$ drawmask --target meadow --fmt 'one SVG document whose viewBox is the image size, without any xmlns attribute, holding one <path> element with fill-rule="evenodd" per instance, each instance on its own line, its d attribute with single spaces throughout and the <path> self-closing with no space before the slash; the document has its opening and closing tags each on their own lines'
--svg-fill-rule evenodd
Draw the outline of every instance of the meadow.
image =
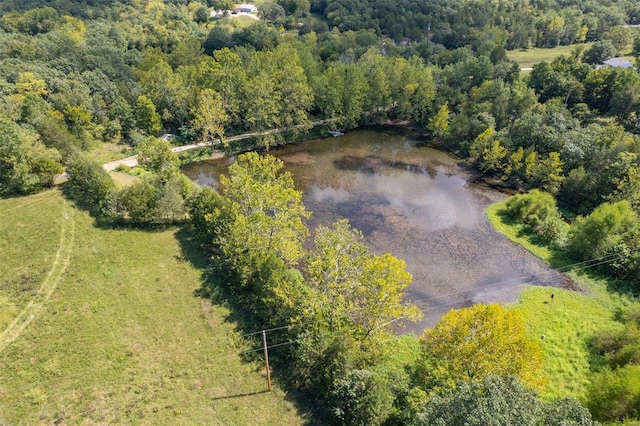
<svg viewBox="0 0 640 426">
<path fill-rule="evenodd" d="M 561 251 L 539 243 L 526 232 L 522 225 L 508 219 L 503 215 L 504 202 L 493 204 L 487 211 L 487 215 L 494 227 L 508 238 L 543 259 L 552 267 L 568 271 L 568 275 L 579 290 L 568 290 L 551 287 L 528 286 L 522 290 L 519 301 L 512 304 L 511 308 L 520 311 L 527 328 L 528 333 L 532 338 L 541 339 L 545 364 L 544 375 L 548 384 L 543 396 L 547 398 L 560 397 L 569 395 L 578 398 L 581 402 L 585 402 L 591 374 L 602 365 L 601 360 L 591 352 L 588 342 L 595 331 L 622 328 L 621 324 L 615 320 L 616 313 L 632 304 L 638 304 L 637 299 L 615 290 L 615 282 L 599 275 L 590 268 L 584 268 L 582 264 L 571 267 L 572 262 L 564 256 Z"/>
<path fill-rule="evenodd" d="M 524 69 L 531 68 L 536 64 L 543 61 L 550 62 L 557 57 L 561 55 L 569 56 L 574 49 L 582 47 L 586 50 L 591 46 L 591 43 L 583 43 L 564 46 L 558 46 L 554 48 L 536 48 L 515 50 L 507 51 L 507 57 L 516 62 Z"/>
<path fill-rule="evenodd" d="M 255 348 L 237 329 L 229 309 L 200 296 L 203 271 L 192 253 L 187 261 L 183 253 L 191 243 L 183 231 L 173 228 L 158 230 L 96 228 L 93 219 L 64 199 L 59 190 L 51 190 L 37 195 L 0 201 L 0 254 L 3 260 L 0 272 L 0 354 L 0 424 L 208 424 L 212 425 L 303 424 L 303 416 L 275 382 L 272 393 L 266 391 L 265 369 L 260 356 L 248 357 L 239 353 Z"/>
</svg>

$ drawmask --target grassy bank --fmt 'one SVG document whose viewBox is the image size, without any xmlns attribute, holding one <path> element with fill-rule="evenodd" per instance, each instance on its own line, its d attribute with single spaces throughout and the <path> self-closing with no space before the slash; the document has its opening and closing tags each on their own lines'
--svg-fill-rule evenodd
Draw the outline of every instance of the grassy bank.
<svg viewBox="0 0 640 426">
<path fill-rule="evenodd" d="M 245 361 L 238 353 L 251 349 L 229 320 L 230 311 L 196 295 L 201 285 L 201 270 L 184 259 L 182 251 L 185 239 L 175 228 L 158 231 L 96 228 L 87 213 L 75 209 L 56 189 L 34 196 L 0 201 L 0 240 L 3 260 L 1 272 L 2 330 L 26 308 L 25 326 L 12 328 L 14 339 L 0 351 L 0 424 L 102 423 L 250 425 L 259 424 L 301 424 L 303 419 L 276 384 L 273 392 L 267 394 L 263 365 L 258 361 Z M 44 281 L 47 291 L 40 291 Z"/>
<path fill-rule="evenodd" d="M 519 302 L 513 304 L 512 308 L 521 312 L 530 336 L 537 339 L 544 337 L 542 344 L 545 362 L 545 377 L 548 382 L 545 397 L 553 397 L 571 395 L 584 402 L 593 368 L 598 367 L 598 359 L 592 355 L 588 345 L 588 339 L 598 330 L 613 329 L 621 326 L 613 319 L 616 312 L 632 303 L 639 303 L 631 298 L 611 290 L 612 282 L 596 274 L 591 270 L 572 270 L 568 274 L 585 292 L 572 291 L 549 287 L 527 287 L 522 291 Z M 486 212 L 494 227 L 508 238 L 541 258 L 553 267 L 565 267 L 572 263 L 561 252 L 552 248 L 536 243 L 534 238 L 524 232 L 523 226 L 506 218 L 503 213 L 504 202 L 493 204 Z"/>
</svg>

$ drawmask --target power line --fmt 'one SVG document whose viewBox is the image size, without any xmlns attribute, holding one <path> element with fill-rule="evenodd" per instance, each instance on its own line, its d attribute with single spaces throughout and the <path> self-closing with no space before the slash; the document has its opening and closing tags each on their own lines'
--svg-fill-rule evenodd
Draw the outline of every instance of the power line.
<svg viewBox="0 0 640 426">
<path fill-rule="evenodd" d="M 573 270 L 582 270 L 620 259 L 625 256 L 619 254 L 613 254 L 575 263 L 556 268 L 550 268 L 549 270 L 536 275 L 528 274 L 519 276 L 505 280 L 491 283 L 481 286 L 475 287 L 474 289 L 462 291 L 463 290 L 456 291 L 418 300 L 413 302 L 422 304 L 446 297 L 460 295 L 490 287 L 508 283 L 514 281 L 519 281 L 528 278 L 538 277 L 552 274 L 555 272 L 562 273 Z M 587 264 L 588 262 L 592 262 L 597 260 L 597 263 Z M 523 283 L 517 283 L 514 285 L 520 285 Z"/>
</svg>

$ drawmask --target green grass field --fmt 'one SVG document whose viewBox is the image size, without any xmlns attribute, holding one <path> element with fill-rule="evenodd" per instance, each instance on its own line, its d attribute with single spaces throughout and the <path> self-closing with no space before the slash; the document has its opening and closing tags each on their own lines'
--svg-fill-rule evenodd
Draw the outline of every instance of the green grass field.
<svg viewBox="0 0 640 426">
<path fill-rule="evenodd" d="M 548 383 L 544 396 L 549 398 L 570 395 L 584 402 L 592 368 L 599 366 L 598 361 L 589 350 L 588 340 L 597 330 L 614 329 L 622 325 L 614 320 L 615 312 L 639 301 L 609 290 L 609 284 L 606 279 L 592 275 L 591 270 L 569 272 L 569 276 L 586 291 L 585 292 L 569 291 L 556 288 L 531 286 L 522 291 L 519 302 L 512 304 L 512 308 L 521 312 L 531 338 L 541 339 L 544 334 L 542 344 L 545 367 L 544 373 Z M 487 215 L 495 228 L 507 237 L 543 259 L 555 268 L 568 265 L 572 262 L 556 250 L 537 244 L 523 234 L 521 225 L 508 221 L 501 213 L 504 203 L 496 203 L 487 210 Z"/>
<path fill-rule="evenodd" d="M 77 210 L 56 189 L 33 196 L 0 201 L 0 254 L 3 260 L 0 271 L 0 399 L 0 424 L 205 424 L 212 425 L 301 424 L 304 420 L 276 383 L 272 393 L 266 392 L 265 371 L 258 357 L 253 361 L 243 360 L 238 353 L 252 348 L 229 320 L 230 310 L 198 296 L 202 271 L 183 258 L 181 241 L 175 228 L 158 231 L 123 229 L 99 229 L 85 212 Z"/>
<path fill-rule="evenodd" d="M 536 64 L 543 61 L 551 62 L 552 60 L 561 55 L 570 55 L 575 48 L 581 46 L 586 50 L 590 47 L 591 43 L 585 43 L 583 44 L 577 44 L 565 46 L 560 46 L 553 48 L 533 48 L 526 50 L 517 50 L 507 51 L 507 56 L 508 58 L 517 62 L 521 68 L 531 68 Z"/>
</svg>

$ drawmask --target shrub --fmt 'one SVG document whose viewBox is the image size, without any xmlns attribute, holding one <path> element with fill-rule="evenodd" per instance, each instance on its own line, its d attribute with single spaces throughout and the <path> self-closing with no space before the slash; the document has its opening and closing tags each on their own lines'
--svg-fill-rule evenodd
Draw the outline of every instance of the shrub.
<svg viewBox="0 0 640 426">
<path fill-rule="evenodd" d="M 554 197 L 551 194 L 535 189 L 528 193 L 517 195 L 508 200 L 506 204 L 508 214 L 514 219 L 518 220 L 525 224 L 529 225 L 534 232 L 548 241 L 560 241 L 565 234 L 566 226 L 557 207 Z"/>
</svg>

